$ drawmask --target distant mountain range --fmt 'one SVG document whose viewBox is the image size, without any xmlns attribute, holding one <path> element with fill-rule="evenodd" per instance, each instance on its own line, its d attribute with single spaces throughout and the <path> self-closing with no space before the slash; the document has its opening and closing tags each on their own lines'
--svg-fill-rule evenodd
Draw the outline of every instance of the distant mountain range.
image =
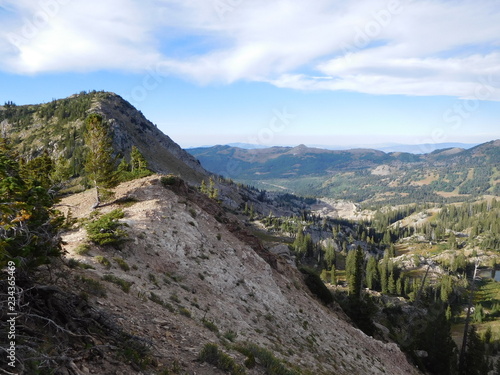
<svg viewBox="0 0 500 375">
<path fill-rule="evenodd" d="M 330 150 L 346 150 L 362 148 L 365 149 L 367 148 L 387 152 L 404 152 L 418 154 L 423 154 L 435 151 L 436 150 L 451 148 L 459 148 L 468 149 L 479 145 L 479 143 L 441 143 L 409 144 L 386 143 L 388 144 L 366 145 L 359 144 L 347 145 L 308 145 L 308 147 Z M 248 149 L 258 149 L 269 148 L 269 146 L 245 143 L 230 143 L 226 146 Z M 199 147 L 191 147 L 187 149 L 196 148 L 212 147 L 210 146 L 201 146 Z"/>
<path fill-rule="evenodd" d="M 304 195 L 318 195 L 362 201 L 424 201 L 465 200 L 485 194 L 493 194 L 500 195 L 500 139 L 469 148 L 449 147 L 427 153 L 387 152 L 371 149 L 331 150 L 308 147 L 304 145 L 293 147 L 275 147 L 260 149 L 249 149 L 227 146 L 218 146 L 187 149 L 209 171 L 241 182 L 268 189 L 289 191 Z"/>
</svg>

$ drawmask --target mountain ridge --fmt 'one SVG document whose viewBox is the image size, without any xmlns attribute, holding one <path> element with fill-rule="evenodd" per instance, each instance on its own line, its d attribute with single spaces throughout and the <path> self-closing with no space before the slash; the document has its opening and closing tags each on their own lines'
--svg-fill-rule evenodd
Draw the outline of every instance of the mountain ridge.
<svg viewBox="0 0 500 375">
<path fill-rule="evenodd" d="M 371 149 L 333 150 L 313 148 L 302 145 L 294 147 L 275 147 L 249 150 L 225 146 L 220 146 L 187 150 L 200 161 L 207 170 L 242 182 L 260 187 L 276 185 L 285 186 L 289 191 L 304 195 L 313 195 L 329 197 L 335 196 L 357 201 L 376 200 L 380 193 L 387 191 L 393 192 L 401 197 L 410 192 L 414 201 L 421 200 L 423 195 L 437 202 L 444 198 L 437 193 L 454 194 L 455 198 L 466 199 L 468 195 L 492 194 L 500 196 L 500 191 L 497 181 L 500 177 L 500 140 L 493 140 L 468 149 L 450 148 L 435 150 L 426 154 L 416 154 L 397 152 L 387 152 Z M 392 171 L 383 177 L 378 177 L 377 168 L 383 167 Z M 349 179 L 354 188 L 350 193 L 348 187 Z M 416 186 L 421 181 L 428 181 L 423 184 Z"/>
</svg>

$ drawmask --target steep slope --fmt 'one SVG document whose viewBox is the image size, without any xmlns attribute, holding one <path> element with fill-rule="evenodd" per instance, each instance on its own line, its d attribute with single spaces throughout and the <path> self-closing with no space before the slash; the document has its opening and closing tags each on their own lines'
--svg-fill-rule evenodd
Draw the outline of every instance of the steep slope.
<svg viewBox="0 0 500 375">
<path fill-rule="evenodd" d="M 237 219 L 226 213 L 215 202 L 192 190 L 178 179 L 164 187 L 157 175 L 122 184 L 115 189 L 116 198 L 127 197 L 129 204 L 108 206 L 101 209 L 102 213 L 118 208 L 123 208 L 129 240 L 119 249 L 93 247 L 88 255 L 77 255 L 75 249 L 85 241 L 86 233 L 81 227 L 64 234 L 68 258 L 74 258 L 96 269 L 72 271 L 68 280 L 75 288 L 86 289 L 80 280 L 84 277 L 98 280 L 104 275 L 112 275 L 131 284 L 130 292 L 126 293 L 114 285 L 106 283 L 107 298 L 91 295 L 90 300 L 106 313 L 113 315 L 123 328 L 149 340 L 158 369 L 168 369 L 173 362 L 190 374 L 220 374 L 225 373 L 195 359 L 206 343 L 215 343 L 241 365 L 246 358 L 234 347 L 258 347 L 271 353 L 286 367 L 295 369 L 300 374 L 418 374 L 395 344 L 386 344 L 367 336 L 349 324 L 337 307 L 326 307 L 309 294 L 298 271 L 283 259 L 268 254 L 256 238 L 245 232 Z M 64 198 L 59 208 L 71 211 L 75 218 L 85 218 L 90 214 L 93 201 L 90 191 Z M 112 360 L 112 349 L 108 360 L 106 355 L 99 365 L 84 360 L 74 363 L 81 368 L 85 367 L 100 372 L 118 368 L 125 373 L 130 373 L 129 365 Z M 248 374 L 265 374 L 264 364 L 258 360 L 255 368 L 246 370 Z M 131 268 L 125 272 L 114 260 L 121 257 Z M 110 269 L 99 263 L 97 254 L 111 260 Z"/>
</svg>

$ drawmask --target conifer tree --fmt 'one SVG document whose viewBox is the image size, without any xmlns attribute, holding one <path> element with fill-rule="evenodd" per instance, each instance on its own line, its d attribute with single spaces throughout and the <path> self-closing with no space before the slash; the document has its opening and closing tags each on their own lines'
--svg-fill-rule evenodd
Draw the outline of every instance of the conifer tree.
<svg viewBox="0 0 500 375">
<path fill-rule="evenodd" d="M 395 294 L 396 292 L 396 284 L 395 279 L 394 272 L 391 272 L 388 279 L 388 284 L 387 288 L 389 293 L 391 294 Z"/>
<path fill-rule="evenodd" d="M 372 290 L 379 290 L 379 287 L 380 283 L 376 258 L 372 256 L 370 256 L 367 263 L 366 272 L 366 283 L 368 288 Z"/>
<path fill-rule="evenodd" d="M 357 297 L 361 297 L 361 293 L 363 277 L 363 252 L 361 246 L 358 246 L 356 250 L 349 252 L 348 257 L 346 261 L 346 273 L 348 280 L 349 294 Z"/>
<path fill-rule="evenodd" d="M 336 256 L 335 248 L 334 247 L 331 241 L 328 241 L 325 251 L 325 260 L 327 264 L 327 267 L 330 268 L 335 264 Z"/>
<path fill-rule="evenodd" d="M 111 139 L 108 132 L 108 128 L 101 115 L 94 113 L 88 116 L 86 120 L 86 126 L 85 141 L 88 151 L 85 166 L 85 170 L 89 179 L 92 183 L 96 192 L 96 202 L 94 208 L 98 207 L 100 203 L 100 188 L 112 186 L 114 182 L 114 173 L 113 149 Z"/>
<path fill-rule="evenodd" d="M 148 165 L 146 160 L 142 154 L 138 149 L 136 146 L 132 146 L 130 155 L 131 163 L 130 161 L 132 173 L 133 172 L 138 172 L 147 170 L 148 166 Z"/>
<path fill-rule="evenodd" d="M 336 270 L 334 265 L 332 265 L 330 272 L 330 280 L 331 284 L 336 285 L 337 285 L 337 281 Z"/>
<path fill-rule="evenodd" d="M 39 181 L 21 177 L 19 165 L 15 159 L 15 155 L 4 140 L 0 138 L 0 269 L 4 267 L 8 261 L 15 261 L 19 275 L 28 276 L 28 271 L 42 264 L 49 264 L 52 257 L 60 256 L 60 238 L 57 232 L 62 219 L 52 208 L 53 199 Z"/>
</svg>

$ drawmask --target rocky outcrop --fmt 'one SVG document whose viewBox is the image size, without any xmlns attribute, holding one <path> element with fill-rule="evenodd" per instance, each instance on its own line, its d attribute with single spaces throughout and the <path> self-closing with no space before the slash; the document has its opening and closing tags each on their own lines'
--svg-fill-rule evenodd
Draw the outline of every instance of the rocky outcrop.
<svg viewBox="0 0 500 375">
<path fill-rule="evenodd" d="M 110 123 L 113 139 L 113 146 L 117 153 L 129 158 L 131 147 L 135 145 L 145 157 L 151 169 L 159 173 L 172 173 L 180 176 L 191 183 L 199 183 L 203 178 L 207 177 L 208 173 L 193 156 L 185 151 L 169 137 L 162 132 L 139 111 L 119 96 L 108 92 L 105 97 L 94 102 L 89 112 L 99 112 Z"/>
</svg>

